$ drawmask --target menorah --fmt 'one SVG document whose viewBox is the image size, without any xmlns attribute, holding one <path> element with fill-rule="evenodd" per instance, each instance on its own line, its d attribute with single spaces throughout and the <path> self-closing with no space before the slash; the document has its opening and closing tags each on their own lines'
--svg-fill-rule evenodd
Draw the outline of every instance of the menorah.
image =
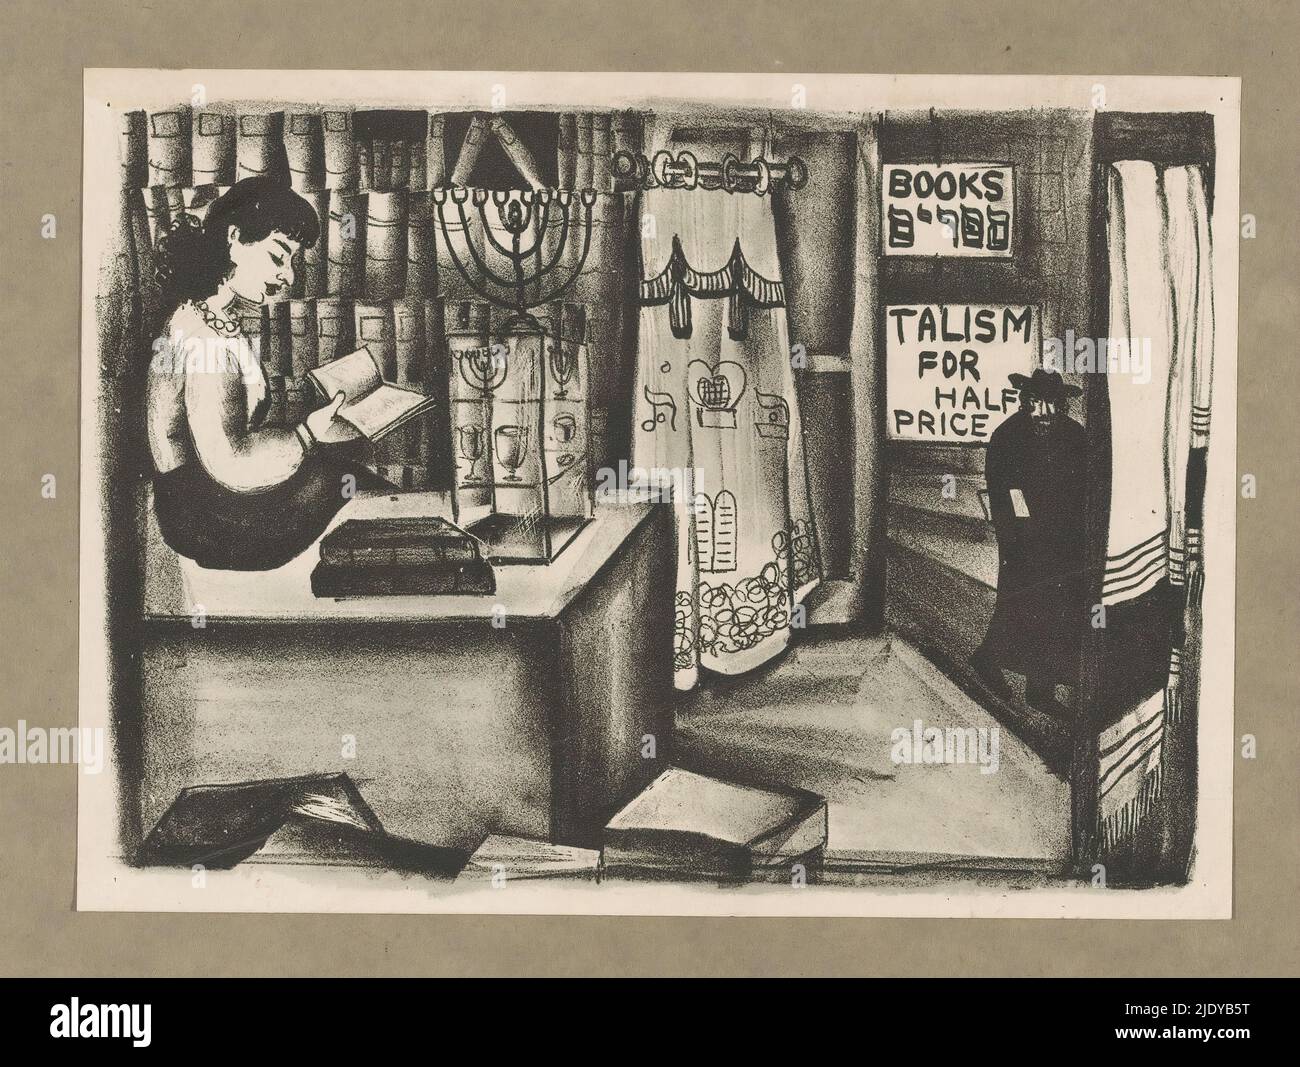
<svg viewBox="0 0 1300 1067">
<path fill-rule="evenodd" d="M 454 187 L 433 192 L 447 262 L 484 303 L 462 302 L 447 308 L 455 454 L 459 459 L 452 495 L 456 518 L 485 542 L 489 558 L 498 563 L 549 563 L 590 519 L 592 502 L 585 360 L 585 308 L 562 301 L 582 273 L 590 249 L 595 191 L 536 190 L 490 191 Z M 491 316 L 488 304 L 505 312 Z M 531 313 L 546 304 L 548 313 Z"/>
<path fill-rule="evenodd" d="M 525 314 L 533 308 L 560 300 L 576 282 L 585 265 L 591 244 L 593 207 L 597 199 L 595 190 L 586 189 L 576 193 L 566 190 L 484 190 L 455 186 L 433 190 L 432 194 L 445 247 L 459 275 L 471 289 L 489 303 Z M 493 270 L 471 236 L 471 218 L 476 215 L 485 244 L 510 263 L 511 278 Z M 581 232 L 581 247 L 576 260 L 561 267 L 574 225 Z M 559 215 L 559 233 L 549 253 L 544 247 L 556 208 Z M 447 221 L 449 211 L 454 209 L 464 241 L 453 240 Z M 500 227 L 511 238 L 508 245 L 500 240 L 489 219 L 493 207 Z M 571 207 L 576 205 L 582 209 L 580 222 L 571 222 Z M 544 287 L 551 278 L 556 278 L 549 290 Z M 535 229 L 530 240 L 524 240 L 530 229 Z"/>
</svg>

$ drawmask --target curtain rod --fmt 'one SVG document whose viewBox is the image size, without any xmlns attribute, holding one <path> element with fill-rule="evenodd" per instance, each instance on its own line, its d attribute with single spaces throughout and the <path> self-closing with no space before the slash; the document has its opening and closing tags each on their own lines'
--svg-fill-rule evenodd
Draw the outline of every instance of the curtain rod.
<svg viewBox="0 0 1300 1067">
<path fill-rule="evenodd" d="M 620 150 L 612 155 L 612 169 L 615 180 L 626 183 L 626 187 L 720 190 L 732 193 L 752 193 L 765 196 L 780 184 L 792 189 L 803 189 L 809 178 L 808 166 L 797 156 L 792 155 L 784 163 L 760 157 L 747 164 L 728 152 L 720 162 L 700 162 L 690 151 L 680 151 L 675 157 L 667 150 L 658 151 L 651 160 L 641 154 Z"/>
</svg>

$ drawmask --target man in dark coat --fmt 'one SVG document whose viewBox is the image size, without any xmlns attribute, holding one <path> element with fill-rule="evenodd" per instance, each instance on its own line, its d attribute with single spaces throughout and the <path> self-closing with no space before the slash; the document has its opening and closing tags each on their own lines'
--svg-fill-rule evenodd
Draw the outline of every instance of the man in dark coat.
<svg viewBox="0 0 1300 1067">
<path fill-rule="evenodd" d="M 994 431 L 987 448 L 985 476 L 999 550 L 999 571 L 995 611 L 983 643 L 971 657 L 972 665 L 991 690 L 1005 699 L 1011 693 L 1001 670 L 1006 669 L 1026 676 L 1026 702 L 1045 711 L 1061 710 L 1053 695 L 1057 683 L 1076 685 L 1081 637 L 1086 618 L 1083 575 L 1085 538 L 1086 434 L 1082 426 L 1067 415 L 1068 400 L 1082 391 L 1064 382 L 1059 374 L 1038 369 L 1031 376 L 1010 374 L 1010 384 L 1020 391 L 1021 408 Z"/>
</svg>

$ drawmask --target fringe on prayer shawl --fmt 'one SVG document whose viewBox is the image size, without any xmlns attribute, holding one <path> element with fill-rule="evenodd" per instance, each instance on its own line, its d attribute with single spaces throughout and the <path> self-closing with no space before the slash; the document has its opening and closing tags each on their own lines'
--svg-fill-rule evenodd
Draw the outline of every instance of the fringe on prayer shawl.
<svg viewBox="0 0 1300 1067">
<path fill-rule="evenodd" d="M 1154 694 L 1102 733 L 1099 739 L 1099 817 L 1102 845 L 1108 850 L 1129 842 L 1161 795 L 1163 740 L 1165 724 L 1165 693 L 1161 691 Z"/>
<path fill-rule="evenodd" d="M 1103 821 L 1101 831 L 1102 846 L 1108 851 L 1132 840 L 1142 821 L 1161 797 L 1163 777 L 1161 765 L 1157 763 L 1152 771 L 1143 780 L 1139 792 Z"/>
</svg>

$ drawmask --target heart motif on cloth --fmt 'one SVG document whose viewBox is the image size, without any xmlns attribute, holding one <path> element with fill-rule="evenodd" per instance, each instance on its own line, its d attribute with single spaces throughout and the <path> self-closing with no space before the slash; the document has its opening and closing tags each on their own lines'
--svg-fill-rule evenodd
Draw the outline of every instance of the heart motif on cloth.
<svg viewBox="0 0 1300 1067">
<path fill-rule="evenodd" d="M 736 428 L 736 408 L 746 387 L 747 381 L 744 368 L 736 362 L 725 360 L 711 365 L 701 360 L 693 360 L 688 365 L 687 370 L 691 395 L 697 405 L 696 410 L 698 425 L 707 428 Z"/>
<path fill-rule="evenodd" d="M 747 380 L 744 368 L 734 361 L 723 361 L 710 365 L 701 360 L 692 360 L 688 366 L 688 377 L 691 381 L 693 398 L 700 406 L 713 411 L 734 411 L 746 387 Z"/>
</svg>

